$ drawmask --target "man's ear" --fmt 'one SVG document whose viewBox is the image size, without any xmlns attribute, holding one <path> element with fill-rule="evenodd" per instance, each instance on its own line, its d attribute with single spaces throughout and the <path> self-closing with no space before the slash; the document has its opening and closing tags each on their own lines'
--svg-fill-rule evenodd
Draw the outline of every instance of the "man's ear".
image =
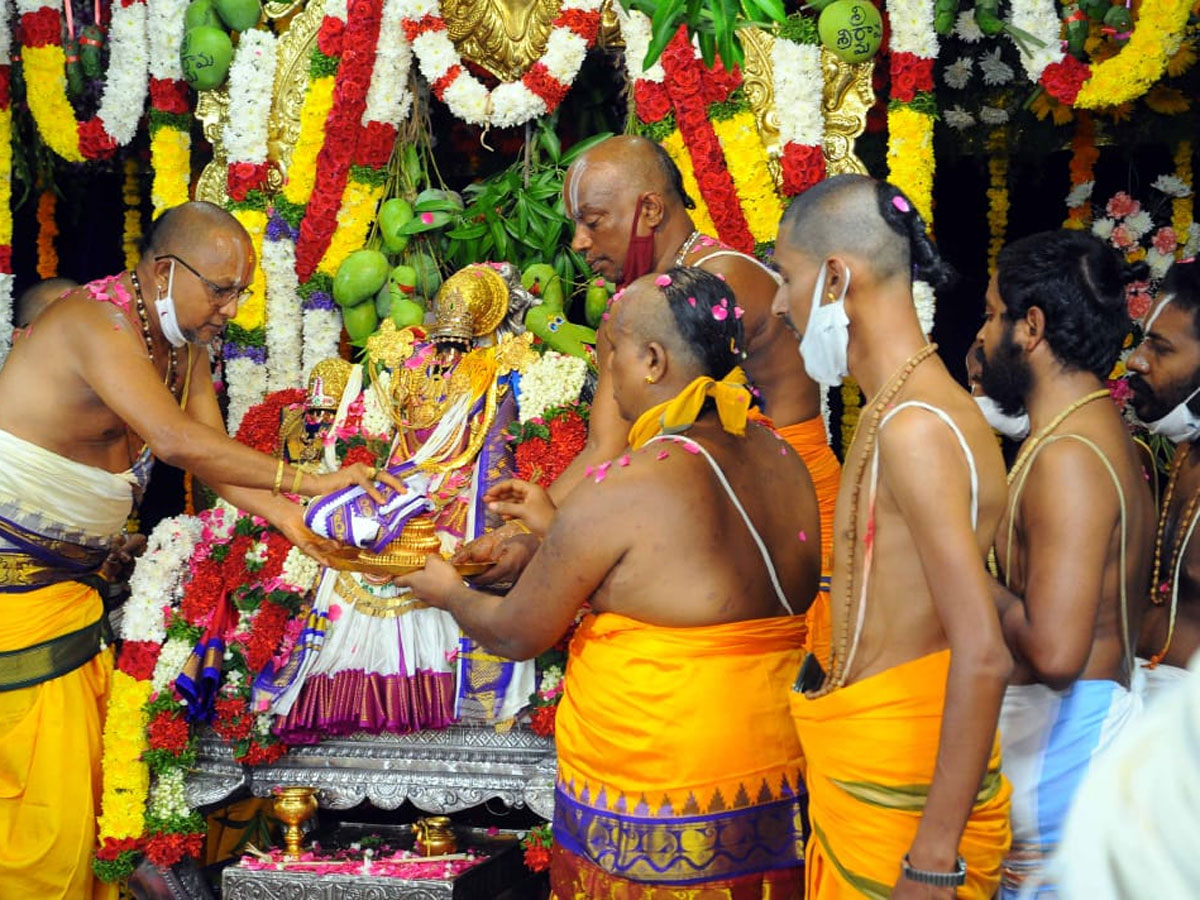
<svg viewBox="0 0 1200 900">
<path fill-rule="evenodd" d="M 1045 339 L 1045 318 L 1043 310 L 1035 306 L 1031 306 L 1021 321 L 1025 324 L 1026 335 L 1025 348 L 1027 352 L 1031 352 Z"/>
<path fill-rule="evenodd" d="M 650 341 L 646 346 L 644 351 L 647 358 L 647 375 L 655 382 L 661 381 L 667 374 L 669 366 L 668 354 L 665 345 L 658 341 Z"/>
<path fill-rule="evenodd" d="M 662 196 L 656 192 L 649 192 L 642 195 L 639 205 L 639 210 L 642 222 L 651 230 L 656 229 L 665 219 L 665 207 Z"/>
</svg>

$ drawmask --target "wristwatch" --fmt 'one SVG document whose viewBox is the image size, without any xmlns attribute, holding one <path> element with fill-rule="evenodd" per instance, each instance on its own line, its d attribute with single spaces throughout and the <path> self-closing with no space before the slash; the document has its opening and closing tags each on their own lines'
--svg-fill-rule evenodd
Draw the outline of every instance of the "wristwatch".
<svg viewBox="0 0 1200 900">
<path fill-rule="evenodd" d="M 958 887 L 965 883 L 967 871 L 966 863 L 963 857 L 958 856 L 955 871 L 949 873 L 943 872 L 934 872 L 917 869 L 911 866 L 908 854 L 904 855 L 902 862 L 902 876 L 906 879 L 918 883 L 936 887 Z"/>
</svg>

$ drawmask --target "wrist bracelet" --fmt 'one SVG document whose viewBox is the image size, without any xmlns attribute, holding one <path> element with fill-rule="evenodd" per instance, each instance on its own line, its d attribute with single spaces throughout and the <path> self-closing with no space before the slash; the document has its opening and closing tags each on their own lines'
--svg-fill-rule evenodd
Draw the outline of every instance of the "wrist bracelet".
<svg viewBox="0 0 1200 900">
<path fill-rule="evenodd" d="M 299 494 L 299 488 L 304 472 L 304 471 L 300 466 L 296 466 L 296 471 L 292 482 L 290 494 Z"/>
<path fill-rule="evenodd" d="M 271 492 L 273 496 L 278 495 L 281 488 L 285 465 L 284 460 L 280 459 L 278 462 L 273 485 Z"/>
<path fill-rule="evenodd" d="M 902 876 L 910 881 L 931 886 L 948 888 L 961 886 L 966 882 L 967 867 L 964 859 L 961 855 L 957 859 L 955 871 L 951 872 L 933 872 L 914 868 L 911 864 L 907 852 L 902 861 Z"/>
</svg>

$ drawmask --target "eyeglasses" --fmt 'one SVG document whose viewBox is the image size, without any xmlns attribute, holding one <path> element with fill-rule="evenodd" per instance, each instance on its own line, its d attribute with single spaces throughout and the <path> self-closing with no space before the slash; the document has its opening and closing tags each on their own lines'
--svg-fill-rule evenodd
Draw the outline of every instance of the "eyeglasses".
<svg viewBox="0 0 1200 900">
<path fill-rule="evenodd" d="M 251 293 L 249 286 L 231 285 L 225 286 L 219 285 L 206 278 L 191 265 L 181 258 L 173 254 L 166 254 L 155 257 L 155 260 L 171 259 L 183 266 L 199 280 L 217 303 L 218 310 L 232 302 L 236 302 L 239 306 Z"/>
</svg>

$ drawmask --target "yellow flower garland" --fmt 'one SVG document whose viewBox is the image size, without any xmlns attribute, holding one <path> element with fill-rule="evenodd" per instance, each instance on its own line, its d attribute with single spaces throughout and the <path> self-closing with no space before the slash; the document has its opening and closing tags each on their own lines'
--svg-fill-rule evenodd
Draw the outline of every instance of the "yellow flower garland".
<svg viewBox="0 0 1200 900">
<path fill-rule="evenodd" d="M 860 416 L 862 401 L 861 393 L 856 381 L 850 377 L 843 379 L 841 390 L 842 405 L 841 430 L 841 449 L 843 457 L 847 454 L 853 440 Z"/>
<path fill-rule="evenodd" d="M 333 277 L 347 257 L 364 246 L 377 208 L 385 193 L 386 185 L 375 186 L 348 179 L 337 218 L 337 228 L 317 269 Z"/>
<path fill-rule="evenodd" d="M 11 108 L 3 106 L 0 110 L 0 247 L 11 247 L 13 235 L 13 222 L 11 209 L 12 191 L 11 183 L 12 177 L 12 117 Z"/>
<path fill-rule="evenodd" d="M 45 279 L 56 277 L 58 273 L 59 261 L 54 241 L 59 232 L 56 221 L 57 198 L 52 190 L 44 190 L 39 197 L 37 213 L 37 222 L 39 227 L 37 241 L 37 271 L 40 278 Z"/>
<path fill-rule="evenodd" d="M 1176 254 L 1180 256 L 1188 240 L 1189 230 L 1193 221 L 1194 185 L 1192 165 L 1193 143 L 1189 140 L 1181 140 L 1176 150 L 1174 160 L 1176 177 L 1193 189 L 1193 193 L 1186 197 L 1172 199 L 1172 225 L 1178 244 Z"/>
<path fill-rule="evenodd" d="M 934 167 L 933 140 L 933 117 L 906 106 L 899 106 L 888 111 L 888 141 L 887 156 L 890 182 L 902 190 L 913 203 L 931 232 L 933 220 L 933 200 L 932 195 Z"/>
<path fill-rule="evenodd" d="M 151 200 L 154 218 L 167 209 L 188 201 L 191 171 L 190 150 L 190 136 L 187 131 L 161 124 L 153 133 L 150 140 L 150 148 L 153 177 L 151 188 Z"/>
<path fill-rule="evenodd" d="M 265 277 L 261 267 L 262 248 L 268 216 L 263 211 L 246 208 L 236 208 L 231 211 L 233 216 L 239 221 L 250 235 L 255 253 L 255 267 L 249 295 L 240 307 L 232 322 L 246 331 L 261 328 L 265 325 Z"/>
<path fill-rule="evenodd" d="M 721 145 L 746 221 L 757 244 L 774 241 L 783 211 L 768 164 L 767 154 L 752 111 L 744 111 L 729 119 L 714 122 L 713 126 Z"/>
<path fill-rule="evenodd" d="M 1010 202 L 1007 182 L 1008 172 L 1008 157 L 1000 150 L 989 159 L 990 184 L 987 193 L 989 208 L 987 217 L 989 228 L 988 265 L 988 276 L 995 274 L 998 255 L 1004 245 L 1007 228 Z"/>
<path fill-rule="evenodd" d="M 705 235 L 716 236 L 717 230 L 701 194 L 692 166 L 691 158 L 679 131 L 675 128 L 661 143 L 680 171 L 685 192 L 695 200 L 696 208 L 689 212 L 696 228 Z"/>
<path fill-rule="evenodd" d="M 65 55 L 61 46 L 24 47 L 21 54 L 25 81 L 30 87 L 26 94 L 28 104 L 44 143 L 57 154 L 69 162 L 83 162 L 85 158 L 79 147 L 78 126 L 74 110 L 67 99 L 65 75 Z"/>
<path fill-rule="evenodd" d="M 302 206 L 308 202 L 313 189 L 317 167 L 316 160 L 324 142 L 325 124 L 333 103 L 334 76 L 330 75 L 312 80 L 305 95 L 300 116 L 299 137 L 294 148 L 288 171 L 288 179 L 283 188 L 283 196 L 291 203 Z"/>
<path fill-rule="evenodd" d="M 1134 30 L 1127 44 L 1112 58 L 1093 65 L 1091 76 L 1082 86 L 1075 100 L 1075 107 L 1090 109 L 1115 106 L 1142 97 L 1161 77 L 1167 66 L 1168 58 L 1178 50 L 1188 19 L 1193 0 L 1143 0 Z"/>
<path fill-rule="evenodd" d="M 141 200 L 138 188 L 138 165 L 135 157 L 131 156 L 124 160 L 124 169 L 123 200 L 125 205 L 123 243 L 125 267 L 131 270 L 137 266 L 140 254 L 140 244 L 143 236 L 140 204 Z"/>
<path fill-rule="evenodd" d="M 140 759 L 148 748 L 146 718 L 143 709 L 151 694 L 152 684 L 150 680 L 138 680 L 116 669 L 112 675 L 112 684 L 107 710 L 103 735 L 103 786 L 98 831 L 98 840 L 141 837 L 144 830 L 144 815 L 150 780 L 148 768 Z"/>
</svg>

